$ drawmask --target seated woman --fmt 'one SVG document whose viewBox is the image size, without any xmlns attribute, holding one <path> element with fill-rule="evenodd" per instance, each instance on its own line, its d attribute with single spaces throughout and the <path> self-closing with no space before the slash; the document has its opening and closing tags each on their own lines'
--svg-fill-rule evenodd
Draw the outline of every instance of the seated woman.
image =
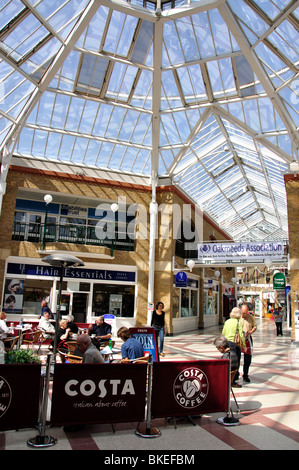
<svg viewBox="0 0 299 470">
<path fill-rule="evenodd" d="M 59 327 L 57 339 L 57 348 L 60 349 L 64 350 L 68 350 L 68 346 L 67 343 L 70 330 L 70 328 L 68 328 L 68 322 L 65 320 L 61 320 L 59 324 Z"/>
<path fill-rule="evenodd" d="M 10 329 L 6 324 L 6 320 L 7 316 L 5 312 L 0 312 L 0 341 L 4 340 L 6 348 L 7 347 L 9 347 L 14 339 L 14 335 L 12 334 Z M 9 339 L 7 339 L 7 335 L 9 335 Z"/>
</svg>

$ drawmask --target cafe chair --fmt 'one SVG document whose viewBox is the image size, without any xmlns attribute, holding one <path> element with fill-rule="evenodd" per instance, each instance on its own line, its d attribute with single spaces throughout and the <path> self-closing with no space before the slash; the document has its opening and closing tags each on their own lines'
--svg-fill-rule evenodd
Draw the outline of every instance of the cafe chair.
<svg viewBox="0 0 299 470">
<path fill-rule="evenodd" d="M 140 357 L 135 359 L 133 362 L 133 364 L 137 363 L 142 364 L 148 363 L 149 361 L 149 357 L 151 357 L 147 355 L 147 356 Z"/>
<path fill-rule="evenodd" d="M 237 372 L 237 370 L 233 370 L 235 371 L 231 371 L 231 391 L 237 408 L 237 412 L 240 413 L 240 409 L 235 396 L 232 386 L 233 381 L 235 376 Z"/>
<path fill-rule="evenodd" d="M 61 363 L 82 363 L 83 358 L 81 356 L 77 356 L 70 354 L 69 353 L 58 349 L 58 353 L 61 361 Z"/>
<path fill-rule="evenodd" d="M 39 353 L 41 347 L 44 341 L 43 335 L 41 330 L 37 330 L 31 333 L 31 338 L 29 339 L 23 339 L 23 344 L 27 344 L 27 350 L 30 346 L 38 345 L 38 348 L 37 353 Z"/>
<path fill-rule="evenodd" d="M 82 357 L 69 354 L 66 354 L 66 361 L 67 359 L 69 363 L 82 363 L 83 359 Z"/>
<path fill-rule="evenodd" d="M 67 341 L 67 345 L 70 353 L 72 354 L 75 350 L 76 346 L 76 341 Z"/>
<path fill-rule="evenodd" d="M 13 350 L 13 349 L 17 343 L 19 336 L 15 336 L 17 337 L 11 337 L 3 338 L 2 341 L 4 343 L 5 349 L 6 352 Z M 5 346 L 6 345 L 7 343 L 7 346 Z"/>
<path fill-rule="evenodd" d="M 58 351 L 57 351 L 59 355 L 61 362 L 61 363 L 65 363 L 66 355 L 68 355 L 64 352 L 58 349 Z"/>
</svg>

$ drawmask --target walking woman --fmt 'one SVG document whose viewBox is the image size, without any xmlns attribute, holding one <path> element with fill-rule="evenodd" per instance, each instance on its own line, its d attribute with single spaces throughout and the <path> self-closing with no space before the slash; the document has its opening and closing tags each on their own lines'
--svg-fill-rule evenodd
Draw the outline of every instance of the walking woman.
<svg viewBox="0 0 299 470">
<path fill-rule="evenodd" d="M 165 312 L 163 311 L 164 307 L 164 305 L 161 301 L 156 304 L 156 308 L 153 312 L 152 318 L 151 325 L 155 330 L 156 337 L 157 343 L 158 345 L 158 338 L 159 336 L 160 344 L 160 354 L 163 358 L 164 357 L 163 348 L 164 343 L 165 325 Z"/>
<path fill-rule="evenodd" d="M 231 349 L 236 353 L 238 360 L 238 368 L 239 370 L 241 355 L 241 347 L 245 349 L 245 340 L 242 329 L 241 318 L 241 310 L 235 306 L 230 313 L 230 319 L 226 320 L 223 327 L 222 333 L 227 339 L 229 343 Z M 242 387 L 237 382 L 239 375 L 239 371 L 237 371 L 232 386 L 237 387 Z M 237 332 L 240 339 L 241 345 L 235 343 L 235 339 Z"/>
</svg>

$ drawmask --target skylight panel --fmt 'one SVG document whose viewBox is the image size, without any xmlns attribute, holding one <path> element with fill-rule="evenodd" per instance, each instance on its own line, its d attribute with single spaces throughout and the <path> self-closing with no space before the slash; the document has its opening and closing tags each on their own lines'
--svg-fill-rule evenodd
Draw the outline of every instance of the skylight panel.
<svg viewBox="0 0 299 470">
<path fill-rule="evenodd" d="M 91 135 L 92 133 L 99 107 L 99 104 L 95 102 L 86 100 L 84 103 L 84 107 L 81 122 L 80 120 L 79 132 L 84 133 L 90 134 Z"/>
<path fill-rule="evenodd" d="M 233 72 L 230 59 L 223 59 L 216 61 L 211 61 L 207 62 L 207 67 L 209 75 L 213 96 L 217 98 L 236 93 L 236 89 L 234 79 Z"/>
<path fill-rule="evenodd" d="M 168 61 L 173 65 L 184 63 L 185 61 L 184 57 L 180 43 L 179 37 L 176 29 L 175 24 L 172 20 L 163 24 L 163 38 L 165 49 L 165 51 L 163 55 L 163 59 L 162 66 L 168 65 Z M 166 51 L 167 55 L 167 60 L 164 56 Z"/>
<path fill-rule="evenodd" d="M 45 151 L 45 156 L 50 159 L 57 159 L 58 153 L 61 145 L 62 135 L 58 133 L 55 133 L 49 132 L 46 146 Z M 67 140 L 69 145 L 67 147 L 63 153 L 61 153 L 60 159 L 63 161 L 70 161 L 70 158 L 73 145 L 75 141 L 75 138 L 71 136 L 64 136 L 64 140 Z"/>
<path fill-rule="evenodd" d="M 82 120 L 82 115 L 84 108 L 85 101 L 79 98 L 71 98 L 69 106 L 64 110 L 62 115 L 64 115 L 66 120 L 65 127 L 65 128 L 70 130 L 73 131 L 77 131 L 79 127 Z M 55 103 L 55 107 L 56 109 L 56 105 Z"/>
<path fill-rule="evenodd" d="M 292 62 L 298 62 L 299 54 L 299 37 L 298 33 L 290 23 L 286 19 L 282 24 L 277 27 L 268 37 L 269 41 L 286 57 Z"/>
<path fill-rule="evenodd" d="M 56 95 L 54 104 L 53 109 L 53 114 L 50 121 L 49 125 L 54 128 L 64 129 L 65 124 L 67 119 L 73 119 L 69 116 L 75 117 L 75 113 L 71 109 L 69 114 L 70 98 L 63 95 Z M 73 130 L 72 124 L 69 124 L 68 129 Z"/>
<path fill-rule="evenodd" d="M 232 10 L 242 22 L 259 36 L 263 35 L 268 29 L 268 24 L 249 6 L 242 0 L 236 2 L 235 0 L 229 0 L 228 2 Z"/>
<path fill-rule="evenodd" d="M 70 22 L 77 18 L 82 11 L 87 7 L 88 0 L 80 0 L 80 2 L 76 2 L 67 0 L 63 2 L 60 2 L 56 0 L 51 1 L 43 0 L 39 2 L 33 2 L 37 4 L 34 8 L 38 11 L 40 15 L 44 17 L 55 30 L 58 31 L 63 28 Z"/>
<path fill-rule="evenodd" d="M 230 39 L 230 35 L 227 26 L 225 22 L 220 14 L 217 9 L 211 9 L 208 13 L 210 19 L 210 23 L 213 34 L 213 38 L 216 50 L 216 54 L 218 55 L 227 53 L 232 52 L 232 45 Z"/>
<path fill-rule="evenodd" d="M 81 36 L 76 45 L 90 51 L 98 52 L 101 42 L 102 38 L 105 28 L 108 15 L 109 9 L 101 5 L 92 19 L 89 23 L 88 27 L 85 33 L 81 35 Z"/>
<path fill-rule="evenodd" d="M 194 34 L 190 17 L 186 17 L 182 19 L 175 22 L 183 52 L 186 62 L 190 62 L 190 61 L 199 59 L 200 57 L 199 51 L 197 45 L 196 38 Z"/>
<path fill-rule="evenodd" d="M 165 71 L 163 72 L 162 73 L 162 85 L 165 96 L 167 100 L 167 105 L 169 106 L 166 106 L 166 102 L 163 103 L 163 109 L 168 108 L 166 107 L 172 108 L 181 107 L 183 104 L 181 100 L 180 96 L 175 79 L 174 75 L 172 71 Z"/>
<path fill-rule="evenodd" d="M 273 1 L 269 0 L 254 0 L 254 3 L 258 5 L 258 7 L 262 10 L 273 20 L 280 12 L 279 8 L 277 8 L 277 7 Z M 282 1 L 278 0 L 278 3 L 282 3 L 280 2 Z"/>
<path fill-rule="evenodd" d="M 55 98 L 56 95 L 53 93 L 45 92 L 42 96 L 38 104 L 38 111 L 36 115 L 36 123 L 40 125 L 40 126 L 44 126 L 49 127 L 53 111 L 54 102 Z"/>
<path fill-rule="evenodd" d="M 152 85 L 153 75 L 151 71 L 145 70 L 141 70 L 138 80 L 132 94 L 130 103 L 133 106 L 141 107 L 147 109 L 152 109 Z"/>
<path fill-rule="evenodd" d="M 277 55 L 272 52 L 270 48 L 266 46 L 263 42 L 261 42 L 255 47 L 255 51 L 264 64 L 272 71 L 277 73 L 284 70 L 286 68 L 286 64 Z M 265 69 L 269 75 L 271 80 L 271 76 L 269 73 L 269 69 L 268 71 L 266 67 Z"/>
<path fill-rule="evenodd" d="M 257 100 L 247 100 L 249 101 L 244 101 L 243 106 L 244 107 L 245 121 L 249 127 L 250 127 L 258 132 L 261 130 L 259 114 L 259 109 L 257 104 Z"/>
<path fill-rule="evenodd" d="M 197 38 L 197 42 L 200 52 L 201 57 L 204 58 L 212 57 L 216 55 L 216 53 L 213 40 L 213 36 L 210 27 L 209 18 L 207 12 L 202 12 L 197 14 L 192 15 L 192 20 L 196 37 Z"/>
<path fill-rule="evenodd" d="M 135 30 L 137 23 L 138 19 L 132 16 L 124 15 L 126 14 L 114 10 L 112 13 L 106 38 L 105 43 L 103 49 L 108 52 L 126 57 L 128 53 Z"/>
<path fill-rule="evenodd" d="M 145 62 L 148 52 L 149 52 L 150 46 L 153 40 L 153 29 L 154 27 L 153 23 L 147 21 L 143 21 L 140 28 L 133 50 L 131 57 L 131 61 L 142 64 Z"/>
<path fill-rule="evenodd" d="M 8 1 L 2 1 L 1 5 L 0 6 L 0 30 L 4 27 L 23 10 L 25 9 L 25 8 L 21 1 L 17 0 L 13 2 L 6 0 Z"/>
<path fill-rule="evenodd" d="M 242 97 L 248 96 L 256 93 L 254 82 L 254 77 L 252 69 L 250 65 L 244 55 L 237 55 L 234 59 L 236 66 L 238 81 Z"/>
<path fill-rule="evenodd" d="M 38 157 L 44 157 L 45 150 L 47 139 L 47 132 L 36 129 L 34 132 L 32 147 L 32 154 Z"/>
<path fill-rule="evenodd" d="M 186 67 L 178 68 L 177 72 L 180 82 L 186 103 L 191 103 L 196 101 L 207 100 L 207 95 L 205 86 L 201 71 L 200 65 L 193 65 Z"/>
<path fill-rule="evenodd" d="M 83 54 L 83 58 L 77 83 L 76 90 L 82 92 L 95 94 L 99 94 L 102 86 L 108 65 L 109 61 L 105 58 L 99 57 L 89 54 Z"/>
<path fill-rule="evenodd" d="M 132 66 L 118 62 L 114 64 L 113 70 L 111 75 L 106 93 L 106 97 L 112 99 L 124 101 L 128 101 L 132 88 L 138 69 Z"/>
<path fill-rule="evenodd" d="M 71 161 L 75 163 L 83 163 L 84 156 L 88 145 L 88 139 L 79 137 L 77 137 L 74 144 L 72 151 L 71 157 Z"/>
<path fill-rule="evenodd" d="M 133 112 L 131 117 L 132 121 L 132 125 L 133 131 L 132 135 L 131 140 L 132 143 L 148 145 L 146 141 L 145 143 L 145 139 L 147 135 L 151 125 L 151 120 L 152 122 L 151 116 L 148 114 L 144 114 L 140 113 L 138 119 L 136 119 L 136 117 L 137 113 Z M 125 120 L 125 122 L 125 127 L 127 124 Z"/>
<path fill-rule="evenodd" d="M 17 61 L 19 60 L 35 48 L 35 46 L 45 38 L 49 33 L 33 15 L 29 15 L 13 29 L 11 31 L 4 39 L 4 43 L 10 52 L 9 54 Z"/>
</svg>

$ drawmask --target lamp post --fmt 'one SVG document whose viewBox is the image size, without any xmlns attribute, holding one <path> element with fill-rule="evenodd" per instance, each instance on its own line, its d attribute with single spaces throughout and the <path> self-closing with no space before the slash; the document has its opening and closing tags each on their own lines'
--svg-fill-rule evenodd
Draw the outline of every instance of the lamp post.
<svg viewBox="0 0 299 470">
<path fill-rule="evenodd" d="M 60 304 L 62 288 L 63 277 L 65 268 L 68 267 L 84 266 L 84 262 L 81 260 L 71 255 L 65 254 L 57 253 L 49 255 L 42 259 L 42 261 L 56 267 L 60 267 L 60 274 L 59 289 L 57 301 L 56 314 L 55 334 L 54 341 L 53 353 L 54 361 L 52 362 L 56 363 L 57 342 L 60 317 Z"/>
<path fill-rule="evenodd" d="M 46 194 L 44 197 L 44 199 L 46 206 L 45 214 L 44 225 L 43 233 L 42 246 L 42 247 L 43 252 L 45 248 L 45 244 L 46 228 L 47 223 L 48 209 L 48 204 L 52 202 L 53 198 L 50 194 Z"/>
<path fill-rule="evenodd" d="M 117 212 L 119 207 L 117 203 L 112 203 L 110 207 L 113 213 L 113 218 L 112 235 L 111 252 L 111 258 L 113 255 L 114 248 L 115 232 L 115 217 L 116 219 L 115 213 Z"/>
</svg>

